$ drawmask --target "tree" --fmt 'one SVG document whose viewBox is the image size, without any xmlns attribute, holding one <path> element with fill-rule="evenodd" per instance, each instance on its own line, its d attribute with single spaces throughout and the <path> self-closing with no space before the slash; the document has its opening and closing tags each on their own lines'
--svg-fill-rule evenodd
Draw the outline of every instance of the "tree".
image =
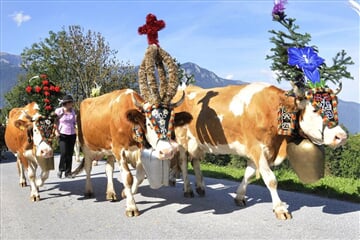
<svg viewBox="0 0 360 240">
<path fill-rule="evenodd" d="M 23 60 L 22 66 L 26 69 L 29 78 L 34 75 L 42 73 L 46 73 L 51 81 L 61 86 L 67 93 L 72 94 L 77 102 L 91 96 L 91 90 L 96 84 L 101 85 L 104 92 L 108 92 L 116 89 L 128 87 L 136 88 L 136 74 L 132 65 L 120 63 L 116 58 L 117 51 L 111 50 L 105 39 L 100 33 L 96 33 L 89 30 L 85 33 L 83 29 L 79 26 L 69 26 L 67 31 L 63 30 L 56 33 L 52 31 L 49 32 L 49 37 L 39 43 L 35 43 L 29 48 L 25 48 L 21 55 Z"/>
<path fill-rule="evenodd" d="M 331 174 L 335 176 L 341 177 L 352 178 L 356 179 L 360 178 L 360 134 L 355 135 L 351 135 L 348 139 L 347 143 L 339 148 L 333 149 L 326 147 L 326 163 L 328 166 Z"/>
</svg>

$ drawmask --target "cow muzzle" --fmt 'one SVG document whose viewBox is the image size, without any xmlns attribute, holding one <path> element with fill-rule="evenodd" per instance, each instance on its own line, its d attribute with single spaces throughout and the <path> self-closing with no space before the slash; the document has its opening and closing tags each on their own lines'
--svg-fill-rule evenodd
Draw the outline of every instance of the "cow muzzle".
<svg viewBox="0 0 360 240">
<path fill-rule="evenodd" d="M 178 152 L 178 148 L 179 146 L 175 141 L 171 140 L 159 140 L 159 141 L 153 153 L 154 156 L 160 160 L 168 160 L 173 158 L 176 152 Z"/>
<path fill-rule="evenodd" d="M 344 131 L 343 133 L 339 133 L 334 136 L 333 143 L 330 145 L 334 148 L 336 148 L 342 146 L 346 143 L 347 139 L 347 135 Z"/>
<path fill-rule="evenodd" d="M 36 156 L 37 155 L 39 157 L 45 158 L 49 158 L 53 157 L 53 151 L 52 147 L 47 144 L 48 143 L 42 142 L 37 148 Z"/>
</svg>

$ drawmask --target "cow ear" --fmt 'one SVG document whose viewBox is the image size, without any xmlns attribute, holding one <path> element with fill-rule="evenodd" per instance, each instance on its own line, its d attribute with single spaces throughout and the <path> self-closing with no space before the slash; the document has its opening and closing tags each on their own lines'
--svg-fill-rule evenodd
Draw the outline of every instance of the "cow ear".
<svg viewBox="0 0 360 240">
<path fill-rule="evenodd" d="M 15 127 L 16 127 L 23 131 L 24 130 L 28 127 L 29 123 L 25 121 L 21 120 L 16 120 L 14 123 Z"/>
<path fill-rule="evenodd" d="M 126 112 L 126 118 L 131 122 L 135 124 L 139 124 L 144 125 L 145 123 L 145 118 L 144 114 L 139 111 L 135 109 L 131 109 Z"/>
<path fill-rule="evenodd" d="M 190 113 L 186 112 L 177 112 L 179 113 L 175 113 L 174 121 L 174 125 L 175 127 L 179 127 L 190 123 L 193 119 L 192 115 Z"/>
</svg>

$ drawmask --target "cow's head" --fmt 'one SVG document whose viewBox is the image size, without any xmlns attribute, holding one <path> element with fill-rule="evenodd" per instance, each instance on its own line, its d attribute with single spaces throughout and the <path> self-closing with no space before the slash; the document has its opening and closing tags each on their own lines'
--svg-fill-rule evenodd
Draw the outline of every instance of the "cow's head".
<svg viewBox="0 0 360 240">
<path fill-rule="evenodd" d="M 192 116 L 186 112 L 175 113 L 174 108 L 180 105 L 184 101 L 185 94 L 183 92 L 182 98 L 178 102 L 167 105 L 161 105 L 153 104 L 143 101 L 142 102 L 133 96 L 133 101 L 140 111 L 136 110 L 129 110 L 127 113 L 128 120 L 138 125 L 143 129 L 146 140 L 154 150 L 154 155 L 161 160 L 166 159 L 171 159 L 178 150 L 178 144 L 172 140 L 173 131 L 175 126 L 180 126 L 191 122 Z"/>
<path fill-rule="evenodd" d="M 150 44 L 145 52 L 145 56 L 139 68 L 138 74 L 139 88 L 143 101 L 140 101 L 132 95 L 134 104 L 141 110 L 145 117 L 145 134 L 146 139 L 157 154 L 159 159 L 170 159 L 178 149 L 178 144 L 174 141 L 170 139 L 174 128 L 175 114 L 173 109 L 182 102 L 184 98 L 184 94 L 179 102 L 172 104 L 171 103 L 177 91 L 179 83 L 179 73 L 177 65 L 173 58 L 157 44 Z"/>
<path fill-rule="evenodd" d="M 299 101 L 297 105 L 300 110 L 299 125 L 303 133 L 314 143 L 318 145 L 328 145 L 334 148 L 344 145 L 347 139 L 347 135 L 343 128 L 338 125 L 338 116 L 337 107 L 338 103 L 337 96 L 341 89 L 341 83 L 339 87 L 335 92 L 328 88 L 321 88 L 314 90 L 308 89 L 303 95 L 297 95 L 298 99 L 304 98 Z"/>
<path fill-rule="evenodd" d="M 26 118 L 25 120 L 19 119 L 15 121 L 15 126 L 21 130 L 27 131 L 28 141 L 33 147 L 34 152 L 36 157 L 43 158 L 49 158 L 53 156 L 52 142 L 54 138 L 55 134 L 54 135 L 55 129 L 55 119 L 53 116 L 45 117 L 37 113 L 31 117 L 25 111 Z"/>
</svg>

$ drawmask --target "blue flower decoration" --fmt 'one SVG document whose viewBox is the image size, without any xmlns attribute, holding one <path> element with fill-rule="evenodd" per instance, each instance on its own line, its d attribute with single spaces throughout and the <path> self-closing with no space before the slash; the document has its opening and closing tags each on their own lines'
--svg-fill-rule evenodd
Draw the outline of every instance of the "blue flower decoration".
<svg viewBox="0 0 360 240">
<path fill-rule="evenodd" d="M 307 78 L 308 79 L 314 84 L 320 82 L 320 74 L 318 68 L 324 61 L 324 59 L 318 56 L 314 49 L 310 47 L 299 48 L 291 47 L 292 48 L 288 48 L 288 64 L 292 66 L 296 66 L 302 70 Z"/>
</svg>

